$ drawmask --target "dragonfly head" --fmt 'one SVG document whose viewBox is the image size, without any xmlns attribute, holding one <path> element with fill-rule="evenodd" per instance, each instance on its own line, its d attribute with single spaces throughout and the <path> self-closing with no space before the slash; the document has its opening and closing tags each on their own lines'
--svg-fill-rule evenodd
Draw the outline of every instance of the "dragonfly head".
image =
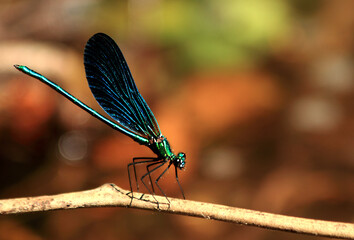
<svg viewBox="0 0 354 240">
<path fill-rule="evenodd" d="M 186 157 L 185 153 L 181 152 L 177 154 L 175 158 L 174 165 L 180 169 L 183 169 L 184 168 L 186 163 L 185 161 Z"/>
</svg>

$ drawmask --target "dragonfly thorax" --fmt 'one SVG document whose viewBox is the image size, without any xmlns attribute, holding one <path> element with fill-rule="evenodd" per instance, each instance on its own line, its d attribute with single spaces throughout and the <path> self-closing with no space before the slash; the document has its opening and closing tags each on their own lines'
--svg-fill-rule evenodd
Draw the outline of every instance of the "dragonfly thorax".
<svg viewBox="0 0 354 240">
<path fill-rule="evenodd" d="M 161 135 L 160 137 L 156 139 L 152 139 L 149 145 L 148 145 L 154 153 L 158 155 L 161 159 L 165 159 L 167 161 L 172 161 L 173 164 L 180 169 L 183 169 L 185 166 L 185 158 L 186 158 L 185 154 L 181 152 L 176 155 L 174 154 L 172 149 L 168 141 L 165 137 Z"/>
</svg>

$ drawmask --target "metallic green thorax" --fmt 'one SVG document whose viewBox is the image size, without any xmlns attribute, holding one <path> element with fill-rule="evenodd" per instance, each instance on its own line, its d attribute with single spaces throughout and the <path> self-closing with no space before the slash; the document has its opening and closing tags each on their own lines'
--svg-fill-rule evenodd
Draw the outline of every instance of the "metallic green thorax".
<svg viewBox="0 0 354 240">
<path fill-rule="evenodd" d="M 185 165 L 185 154 L 180 152 L 176 155 L 174 154 L 168 141 L 165 137 L 161 135 L 158 139 L 154 140 L 153 139 L 149 145 L 148 145 L 152 151 L 160 157 L 166 160 L 166 161 L 170 161 L 177 167 L 181 169 L 183 169 Z"/>
<path fill-rule="evenodd" d="M 163 136 L 157 139 L 157 140 L 153 142 L 152 147 L 153 147 L 152 150 L 158 155 L 164 158 L 170 158 L 174 156 L 174 153 L 173 153 L 169 143 L 167 139 Z"/>
</svg>

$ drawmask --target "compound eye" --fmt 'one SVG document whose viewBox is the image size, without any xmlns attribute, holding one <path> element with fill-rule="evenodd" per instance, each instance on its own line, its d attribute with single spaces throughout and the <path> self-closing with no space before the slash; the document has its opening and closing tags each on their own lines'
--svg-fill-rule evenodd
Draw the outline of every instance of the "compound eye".
<svg viewBox="0 0 354 240">
<path fill-rule="evenodd" d="M 186 156 L 185 153 L 181 152 L 179 153 L 178 154 L 178 158 L 182 160 L 185 160 Z"/>
</svg>

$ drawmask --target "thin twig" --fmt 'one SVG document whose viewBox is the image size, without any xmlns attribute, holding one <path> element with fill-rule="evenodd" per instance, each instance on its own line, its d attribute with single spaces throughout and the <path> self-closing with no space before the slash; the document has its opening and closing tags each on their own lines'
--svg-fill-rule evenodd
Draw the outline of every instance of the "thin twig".
<svg viewBox="0 0 354 240">
<path fill-rule="evenodd" d="M 160 205 L 157 205 L 153 197 L 147 194 L 143 195 L 138 193 L 134 193 L 134 199 L 131 203 L 131 198 L 128 191 L 122 189 L 113 184 L 106 184 L 92 190 L 48 196 L 32 197 L 0 200 L 0 214 L 15 214 L 44 211 L 97 207 L 129 207 L 150 210 L 158 210 L 158 211 L 190 216 L 242 224 L 277 230 L 329 237 L 340 238 L 354 239 L 354 224 L 339 222 L 334 222 L 294 217 L 274 214 L 214 204 L 170 198 L 170 203 L 168 205 L 165 197 L 155 196 Z"/>
</svg>

